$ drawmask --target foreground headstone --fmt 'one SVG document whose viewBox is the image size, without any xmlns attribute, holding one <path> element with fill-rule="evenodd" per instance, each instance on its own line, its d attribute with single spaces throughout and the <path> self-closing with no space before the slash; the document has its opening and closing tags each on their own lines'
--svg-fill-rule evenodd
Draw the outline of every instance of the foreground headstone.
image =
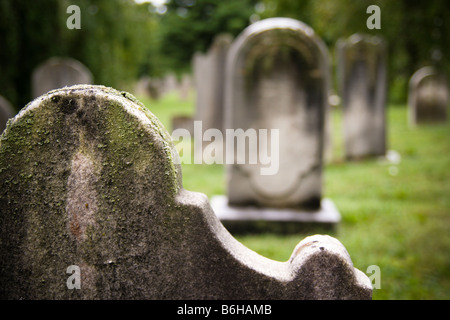
<svg viewBox="0 0 450 320">
<path fill-rule="evenodd" d="M 279 157 L 278 173 L 263 175 L 260 170 L 268 165 L 260 161 L 255 165 L 249 162 L 241 163 L 237 160 L 227 166 L 228 184 L 227 188 L 228 206 L 223 206 L 223 199 L 212 199 L 214 208 L 223 222 L 227 220 L 234 220 L 233 207 L 253 207 L 257 212 L 259 208 L 291 209 L 293 223 L 303 216 L 308 218 L 307 222 L 322 222 L 322 173 L 325 138 L 325 117 L 328 107 L 328 102 L 330 73 L 328 52 L 325 45 L 310 27 L 297 20 L 286 18 L 271 18 L 254 23 L 245 29 L 231 46 L 227 60 L 226 71 L 226 129 L 258 130 L 278 130 L 280 140 L 276 141 Z M 340 218 L 338 211 L 333 210 L 330 215 L 324 215 L 333 224 L 338 222 Z M 253 214 L 244 210 L 241 217 L 242 220 L 254 220 Z M 273 220 L 277 220 L 278 211 L 272 210 Z M 309 215 L 297 214 L 304 211 L 309 210 Z M 247 148 L 245 158 L 251 156 Z M 235 157 L 243 156 L 236 152 Z"/>
<path fill-rule="evenodd" d="M 8 100 L 2 96 L 0 96 L 0 134 L 3 132 L 6 127 L 7 121 L 15 115 L 15 112 L 13 108 Z"/>
<path fill-rule="evenodd" d="M 338 240 L 318 235 L 301 240 L 288 262 L 276 262 L 263 257 L 243 246 L 230 235 L 211 210 L 206 195 L 183 190 L 180 166 L 173 163 L 178 156 L 167 132 L 156 117 L 129 94 L 100 86 L 75 86 L 50 92 L 33 101 L 10 122 L 0 142 L 0 278 L 0 298 L 5 299 L 370 299 L 372 290 L 369 277 L 353 267 L 349 254 Z"/>
<path fill-rule="evenodd" d="M 432 67 L 423 67 L 414 73 L 409 82 L 409 94 L 408 98 L 409 112 L 409 122 L 412 126 L 423 123 L 432 123 L 447 122 L 447 110 L 449 106 L 450 96 L 448 82 L 445 76 Z"/>
<path fill-rule="evenodd" d="M 343 124 L 345 155 L 347 159 L 359 159 L 372 156 L 383 156 L 386 152 L 386 131 L 385 116 L 386 94 L 386 47 L 384 41 L 378 37 L 356 34 L 347 39 L 338 41 L 337 47 L 339 80 L 343 109 Z"/>
<path fill-rule="evenodd" d="M 78 84 L 93 84 L 93 78 L 89 69 L 80 62 L 71 58 L 63 58 L 55 57 L 49 59 L 35 69 L 32 75 L 32 93 L 34 98 L 35 98 L 51 90 L 57 89 L 66 86 L 70 86 Z"/>
</svg>

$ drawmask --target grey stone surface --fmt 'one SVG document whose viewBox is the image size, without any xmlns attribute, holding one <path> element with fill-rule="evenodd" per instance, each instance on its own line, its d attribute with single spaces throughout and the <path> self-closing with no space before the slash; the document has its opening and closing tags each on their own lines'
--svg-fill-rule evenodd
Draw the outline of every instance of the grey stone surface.
<svg viewBox="0 0 450 320">
<path fill-rule="evenodd" d="M 0 269 L 0 297 L 4 299 L 371 299 L 371 282 L 366 275 L 354 268 L 348 252 L 337 239 L 319 235 L 306 238 L 295 248 L 289 261 L 278 262 L 263 257 L 245 247 L 231 236 L 214 214 L 205 195 L 183 189 L 180 166 L 174 164 L 177 154 L 170 137 L 157 118 L 130 94 L 99 86 L 75 86 L 53 91 L 34 100 L 10 122 L 0 142 Z M 68 289 L 66 269 L 73 265 L 80 266 L 81 289 Z"/>
<path fill-rule="evenodd" d="M 6 127 L 7 121 L 15 115 L 16 113 L 14 109 L 8 100 L 2 96 L 0 96 L 0 134 L 3 132 Z"/>
<path fill-rule="evenodd" d="M 409 124 L 412 126 L 423 123 L 433 123 L 446 122 L 448 109 L 450 100 L 449 85 L 445 75 L 437 71 L 435 68 L 428 66 L 420 69 L 414 73 L 410 80 L 409 85 L 408 105 L 409 109 Z"/>
<path fill-rule="evenodd" d="M 93 78 L 89 69 L 80 62 L 71 58 L 65 58 L 53 57 L 44 62 L 35 69 L 32 75 L 32 94 L 34 98 L 46 93 L 51 90 L 57 89 L 66 86 L 70 86 L 78 84 L 93 84 Z"/>
<path fill-rule="evenodd" d="M 194 85 L 193 84 L 192 76 L 189 74 L 183 74 L 180 81 L 179 88 L 179 96 L 180 100 L 185 101 L 187 101 L 193 90 Z"/>
<path fill-rule="evenodd" d="M 325 140 L 325 116 L 327 112 L 330 80 L 329 56 L 325 45 L 310 27 L 297 20 L 286 18 L 272 18 L 259 21 L 246 28 L 232 44 L 227 58 L 226 75 L 226 129 L 279 129 L 279 172 L 274 175 L 261 175 L 260 170 L 264 164 L 233 164 L 227 166 L 228 185 L 227 190 L 230 206 L 254 205 L 277 208 L 302 208 L 319 209 L 322 195 L 322 171 Z"/>
<path fill-rule="evenodd" d="M 228 200 L 226 196 L 215 196 L 211 198 L 211 206 L 222 223 L 232 234 L 247 233 L 257 233 L 270 231 L 283 234 L 296 233 L 309 230 L 313 230 L 317 228 L 334 230 L 335 226 L 340 222 L 341 217 L 339 212 L 331 199 L 326 198 L 322 199 L 320 208 L 315 210 L 305 210 L 288 208 L 278 209 L 263 207 L 249 206 L 241 207 L 229 205 Z"/>
<path fill-rule="evenodd" d="M 385 117 L 386 99 L 386 44 L 380 37 L 356 34 L 347 39 L 338 41 L 337 46 L 339 82 L 343 108 L 343 127 L 345 155 L 349 159 L 357 159 L 374 156 L 380 156 L 386 154 L 386 121 Z"/>
<path fill-rule="evenodd" d="M 196 111 L 195 120 L 202 121 L 203 131 L 212 128 L 223 130 L 224 113 L 225 62 L 228 50 L 232 42 L 232 36 L 228 34 L 218 34 L 215 38 L 209 50 L 204 54 L 198 52 L 194 55 L 193 62 L 193 67 L 195 80 L 196 96 Z"/>
</svg>

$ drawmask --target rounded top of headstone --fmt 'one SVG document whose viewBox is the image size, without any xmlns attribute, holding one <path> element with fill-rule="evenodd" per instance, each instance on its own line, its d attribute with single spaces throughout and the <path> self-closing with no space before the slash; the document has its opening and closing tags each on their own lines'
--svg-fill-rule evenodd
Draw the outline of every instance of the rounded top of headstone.
<svg viewBox="0 0 450 320">
<path fill-rule="evenodd" d="M 416 71 L 411 77 L 409 83 L 409 92 L 408 103 L 410 106 L 410 121 L 413 125 L 417 121 L 421 122 L 445 120 L 446 118 L 446 111 L 449 101 L 449 92 L 448 81 L 445 73 L 433 66 L 425 66 Z M 418 116 L 412 111 L 416 109 L 420 110 Z M 432 116 L 434 112 L 438 113 Z M 426 112 L 423 110 L 429 110 Z"/>
<path fill-rule="evenodd" d="M 258 52 L 262 53 L 269 48 L 282 45 L 291 47 L 298 51 L 302 51 L 305 56 L 312 64 L 319 64 L 324 70 L 328 68 L 328 50 L 321 38 L 317 36 L 312 28 L 306 24 L 296 19 L 281 17 L 271 18 L 258 21 L 250 25 L 242 31 L 230 47 L 230 52 L 227 58 L 228 70 L 233 67 L 240 56 L 245 55 L 251 50 L 254 50 L 253 55 Z"/>
<path fill-rule="evenodd" d="M 424 79 L 431 76 L 439 76 L 443 77 L 443 74 L 439 73 L 434 66 L 424 66 L 416 71 L 411 77 L 410 81 L 410 85 L 416 85 Z"/>
<path fill-rule="evenodd" d="M 84 64 L 77 60 L 73 58 L 67 57 L 52 57 L 47 60 L 38 65 L 34 72 L 37 72 L 43 68 L 60 68 L 62 67 L 75 69 L 78 71 L 84 72 L 85 73 L 91 75 L 90 71 Z"/>
<path fill-rule="evenodd" d="M 67 57 L 52 57 L 37 66 L 32 75 L 32 83 L 33 97 L 37 97 L 51 90 L 57 89 L 66 86 L 70 86 L 80 84 L 91 84 L 93 81 L 93 76 L 89 69 L 79 61 L 75 59 Z"/>
<path fill-rule="evenodd" d="M 361 33 L 356 33 L 346 38 L 340 38 L 337 42 L 336 46 L 336 50 L 340 51 L 344 51 L 348 54 L 353 55 L 353 59 L 355 58 L 368 57 L 377 55 L 386 51 L 386 43 L 383 37 L 380 36 Z"/>
<path fill-rule="evenodd" d="M 8 155 L 5 150 L 22 146 L 24 139 L 28 139 L 27 144 L 30 148 L 30 152 L 26 154 L 27 162 L 33 161 L 41 164 L 44 175 L 46 165 L 54 170 L 56 166 L 51 161 L 58 157 L 58 166 L 68 169 L 78 153 L 90 158 L 99 171 L 103 171 L 111 165 L 111 178 L 122 173 L 116 165 L 124 171 L 131 170 L 139 176 L 147 172 L 155 179 L 161 180 L 161 186 L 165 186 L 166 190 L 160 189 L 166 198 L 174 198 L 181 185 L 181 169 L 173 163 L 178 154 L 172 143 L 172 139 L 161 123 L 146 107 L 130 94 L 102 86 L 92 85 L 77 85 L 51 91 L 37 98 L 20 111 L 9 123 L 0 142 L 0 152 L 3 156 L 18 157 L 25 157 L 24 153 Z M 10 161 L 23 161 L 18 158 Z"/>
<path fill-rule="evenodd" d="M 311 37 L 314 35 L 314 31 L 311 27 L 300 21 L 295 19 L 283 17 L 277 17 L 271 18 L 261 20 L 254 23 L 247 27 L 246 32 L 249 33 L 255 33 L 262 32 L 266 30 L 277 29 L 288 29 L 299 30 L 306 34 L 307 36 Z"/>
<path fill-rule="evenodd" d="M 352 35 L 348 38 L 348 42 L 350 45 L 354 45 L 360 43 L 368 43 L 376 45 L 380 44 L 383 42 L 383 38 L 379 36 L 366 34 L 358 33 Z"/>
<path fill-rule="evenodd" d="M 348 252 L 341 242 L 331 236 L 325 235 L 315 234 L 317 235 L 308 236 L 298 243 L 291 256 L 289 260 L 291 264 L 292 263 L 299 263 L 298 259 L 299 260 L 303 261 L 307 260 L 310 255 L 315 253 L 319 251 L 327 250 L 337 255 L 341 256 L 343 260 L 347 262 L 349 266 L 354 267 Z"/>
<path fill-rule="evenodd" d="M 331 280 L 332 277 L 345 278 L 350 282 L 352 282 L 363 291 L 369 292 L 373 289 L 369 278 L 359 270 L 354 268 L 350 255 L 346 249 L 339 240 L 327 235 L 316 234 L 305 238 L 296 246 L 289 260 L 291 271 L 303 273 L 303 277 L 311 277 L 315 274 L 323 272 L 323 266 L 334 270 L 333 275 L 328 278 L 323 276 L 320 281 L 324 283 Z"/>
<path fill-rule="evenodd" d="M 233 37 L 231 34 L 227 33 L 221 33 L 217 35 L 216 35 L 211 46 L 213 47 L 217 46 L 216 47 L 228 46 L 232 43 L 233 39 Z"/>
<path fill-rule="evenodd" d="M 320 38 L 316 36 L 315 32 L 311 27 L 304 23 L 298 20 L 290 18 L 279 17 L 275 18 L 270 18 L 261 20 L 254 23 L 245 28 L 238 37 L 235 42 L 235 47 L 239 46 L 238 44 L 242 42 L 246 42 L 248 39 L 263 33 L 270 31 L 282 30 L 295 32 L 298 35 L 300 35 L 305 38 L 309 38 L 321 46 L 325 46 Z"/>
</svg>

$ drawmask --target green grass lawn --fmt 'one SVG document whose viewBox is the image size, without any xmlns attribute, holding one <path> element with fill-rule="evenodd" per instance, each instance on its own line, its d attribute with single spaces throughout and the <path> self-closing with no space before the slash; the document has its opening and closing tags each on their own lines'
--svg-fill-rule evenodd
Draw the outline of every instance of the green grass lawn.
<svg viewBox="0 0 450 320">
<path fill-rule="evenodd" d="M 336 231 L 329 234 L 340 240 L 350 253 L 355 267 L 365 272 L 370 265 L 378 265 L 381 271 L 381 288 L 373 291 L 373 299 L 450 299 L 450 123 L 412 128 L 407 127 L 407 107 L 390 105 L 387 112 L 388 129 L 388 149 L 396 151 L 402 158 L 397 164 L 375 159 L 356 162 L 346 162 L 343 158 L 341 112 L 337 109 L 332 111 L 333 131 L 333 160 L 326 164 L 324 178 L 324 196 L 332 199 L 342 215 L 342 220 Z M 222 165 L 204 165 L 184 164 L 183 169 L 183 184 L 186 189 L 206 193 L 209 197 L 225 193 L 225 175 Z M 286 261 L 297 243 L 310 233 L 291 235 L 262 234 L 254 235 L 235 235 L 238 240 L 262 255 L 275 260 Z M 194 96 L 187 101 L 180 101 L 176 94 L 170 94 L 157 101 L 138 97 L 163 123 L 171 133 L 171 116 L 194 113 Z"/>
</svg>

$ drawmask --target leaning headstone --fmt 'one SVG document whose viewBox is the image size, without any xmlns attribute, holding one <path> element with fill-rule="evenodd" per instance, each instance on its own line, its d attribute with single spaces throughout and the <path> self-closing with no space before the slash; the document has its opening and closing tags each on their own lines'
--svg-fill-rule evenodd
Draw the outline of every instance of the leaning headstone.
<svg viewBox="0 0 450 320">
<path fill-rule="evenodd" d="M 161 84 L 161 80 L 156 78 L 151 78 L 148 76 L 142 76 L 137 82 L 135 85 L 133 93 L 138 96 L 148 97 L 154 100 L 158 100 L 160 97 Z"/>
<path fill-rule="evenodd" d="M 245 247 L 231 236 L 213 213 L 205 195 L 183 189 L 178 157 L 169 135 L 156 117 L 131 95 L 101 86 L 75 86 L 53 91 L 34 100 L 10 122 L 0 142 L 0 289 L 1 299 L 371 299 L 371 282 L 365 274 L 354 268 L 349 254 L 339 241 L 331 237 L 318 235 L 306 238 L 297 245 L 288 262 L 278 262 L 263 257 Z"/>
<path fill-rule="evenodd" d="M 206 54 L 196 53 L 193 59 L 193 66 L 195 79 L 196 93 L 196 112 L 195 119 L 202 122 L 202 126 L 203 130 L 214 128 L 219 130 L 223 130 L 224 114 L 224 98 L 225 76 L 225 65 L 227 53 L 232 41 L 232 36 L 228 34 L 221 34 L 216 36 L 213 43 Z"/>
<path fill-rule="evenodd" d="M 93 78 L 89 69 L 80 62 L 71 58 L 61 58 L 55 57 L 48 60 L 36 68 L 32 75 L 32 93 L 34 98 L 35 98 L 51 90 L 57 89 L 66 86 L 70 86 L 78 84 L 92 84 Z"/>
<path fill-rule="evenodd" d="M 269 150 L 273 150 L 272 157 L 279 157 L 278 171 L 270 174 L 261 174 L 268 165 L 260 158 L 256 164 L 238 159 L 244 155 L 236 153 L 233 163 L 227 163 L 227 196 L 216 197 L 212 199 L 214 209 L 224 224 L 231 229 L 231 224 L 253 222 L 270 221 L 270 226 L 278 222 L 292 226 L 310 223 L 320 223 L 333 225 L 339 222 L 340 216 L 330 200 L 322 201 L 322 173 L 325 138 L 325 116 L 328 109 L 328 101 L 330 81 L 329 56 L 326 46 L 310 27 L 299 21 L 287 18 L 272 18 L 259 21 L 246 28 L 233 43 L 229 51 L 226 68 L 226 130 L 255 130 L 259 132 L 267 130 L 273 134 L 278 133 L 278 141 L 266 144 L 268 149 L 258 147 L 259 155 Z M 249 159 L 252 155 L 248 147 L 244 159 Z"/>
<path fill-rule="evenodd" d="M 345 158 L 350 159 L 359 159 L 372 156 L 384 156 L 386 152 L 386 121 L 385 117 L 386 99 L 386 48 L 385 43 L 380 37 L 356 34 L 345 40 L 339 40 L 337 46 L 339 83 L 343 109 L 343 125 Z"/>
<path fill-rule="evenodd" d="M 414 73 L 409 82 L 409 94 L 408 98 L 409 112 L 409 122 L 412 126 L 423 123 L 432 123 L 447 122 L 447 110 L 449 106 L 450 99 L 448 82 L 444 74 L 440 73 L 434 67 L 423 67 Z"/>
<path fill-rule="evenodd" d="M 0 96 L 0 134 L 3 132 L 6 127 L 7 121 L 15 115 L 15 112 L 13 108 L 8 100 L 2 96 Z"/>
</svg>

